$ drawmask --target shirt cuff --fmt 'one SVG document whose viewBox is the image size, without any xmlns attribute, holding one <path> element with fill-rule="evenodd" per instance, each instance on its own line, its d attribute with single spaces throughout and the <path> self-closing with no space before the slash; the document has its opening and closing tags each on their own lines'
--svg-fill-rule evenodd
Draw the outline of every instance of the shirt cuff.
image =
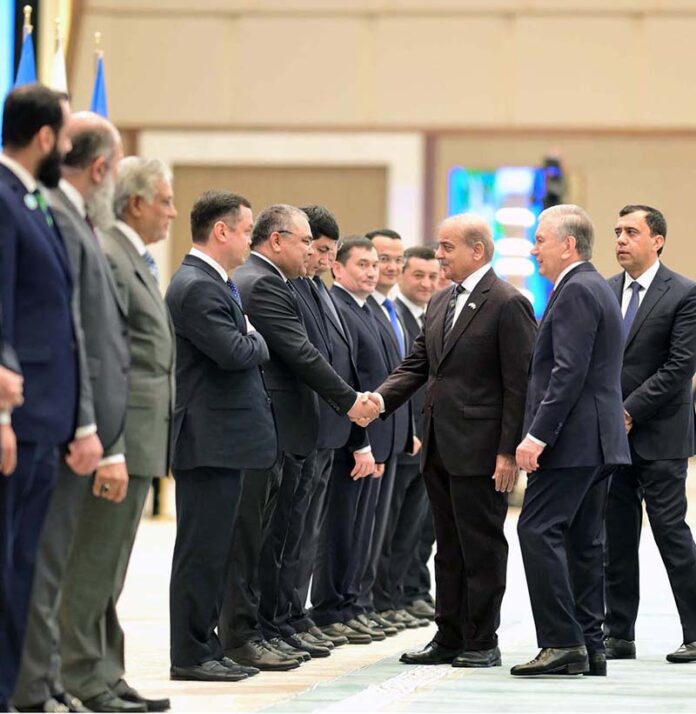
<svg viewBox="0 0 696 714">
<path fill-rule="evenodd" d="M 528 439 L 534 443 L 545 448 L 547 445 L 546 443 L 540 440 L 535 437 L 530 433 L 528 433 L 526 437 Z"/>
<path fill-rule="evenodd" d="M 74 440 L 82 439 L 97 433 L 97 424 L 87 424 L 89 425 L 81 426 L 75 429 Z"/>
<path fill-rule="evenodd" d="M 357 454 L 366 454 L 371 453 L 371 446 L 369 445 L 356 450 L 352 453 Z"/>
<path fill-rule="evenodd" d="M 126 459 L 124 454 L 115 454 L 108 456 L 101 459 L 98 464 L 98 468 L 103 466 L 121 463 L 125 463 Z"/>
<path fill-rule="evenodd" d="M 2 411 L 0 411 L 0 425 L 10 425 L 11 423 L 11 412 L 6 410 Z"/>
</svg>

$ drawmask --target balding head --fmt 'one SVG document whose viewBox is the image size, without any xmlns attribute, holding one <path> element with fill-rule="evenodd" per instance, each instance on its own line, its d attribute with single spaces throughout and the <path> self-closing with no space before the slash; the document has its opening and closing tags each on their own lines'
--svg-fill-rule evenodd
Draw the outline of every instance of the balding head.
<svg viewBox="0 0 696 714">
<path fill-rule="evenodd" d="M 461 213 L 449 217 L 442 222 L 438 231 L 438 248 L 435 255 L 440 261 L 445 277 L 456 282 L 460 282 L 487 263 L 493 259 L 494 245 L 490 228 L 487 222 L 479 216 L 469 213 Z"/>
</svg>

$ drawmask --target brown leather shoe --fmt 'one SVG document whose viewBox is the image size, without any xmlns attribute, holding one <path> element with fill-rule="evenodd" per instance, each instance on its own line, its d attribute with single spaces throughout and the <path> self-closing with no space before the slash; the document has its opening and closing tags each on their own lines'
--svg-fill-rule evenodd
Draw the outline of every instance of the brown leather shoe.
<svg viewBox="0 0 696 714">
<path fill-rule="evenodd" d="M 429 603 L 422 599 L 414 600 L 411 604 L 405 606 L 405 610 L 413 617 L 417 619 L 421 619 L 434 620 L 435 616 L 435 608 Z"/>
<path fill-rule="evenodd" d="M 382 641 L 386 639 L 386 634 L 382 631 L 369 625 L 369 620 L 367 620 L 368 624 L 366 625 L 363 620 L 359 619 L 361 617 L 366 621 L 366 616 L 362 615 L 350 620 L 346 624 L 350 627 L 371 636 L 374 641 Z"/>
<path fill-rule="evenodd" d="M 299 660 L 285 656 L 280 653 L 275 651 L 265 641 L 248 641 L 241 646 L 236 648 L 226 650 L 224 653 L 238 664 L 250 667 L 254 667 L 263 671 L 286 671 L 298 668 L 300 664 Z"/>
<path fill-rule="evenodd" d="M 677 650 L 671 653 L 666 656 L 667 661 L 674 663 L 687 663 L 696 661 L 696 641 L 694 642 L 682 644 Z"/>
<path fill-rule="evenodd" d="M 369 644 L 373 642 L 373 638 L 369 634 L 352 628 L 343 623 L 334 623 L 324 627 L 321 629 L 328 638 L 341 637 L 345 637 L 348 641 L 349 644 Z"/>
</svg>

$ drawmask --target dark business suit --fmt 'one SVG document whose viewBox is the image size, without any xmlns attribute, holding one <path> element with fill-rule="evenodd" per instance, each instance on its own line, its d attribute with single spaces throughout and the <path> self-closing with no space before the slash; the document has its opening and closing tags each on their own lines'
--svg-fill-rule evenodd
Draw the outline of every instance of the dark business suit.
<svg viewBox="0 0 696 714">
<path fill-rule="evenodd" d="M 223 658 L 223 648 L 215 632 L 224 590 L 231 549 L 236 514 L 244 470 L 269 468 L 276 461 L 277 445 L 272 408 L 266 392 L 260 367 L 268 358 L 268 348 L 259 332 L 248 333 L 243 313 L 223 278 L 214 268 L 198 257 L 187 255 L 172 279 L 165 298 L 175 327 L 177 347 L 177 393 L 172 436 L 173 448 L 172 467 L 176 481 L 177 531 L 170 586 L 171 666 L 191 666 Z"/>
<path fill-rule="evenodd" d="M 77 426 L 95 425 L 106 457 L 125 452 L 124 433 L 128 372 L 130 358 L 125 314 L 98 237 L 63 190 L 57 189 L 49 193 L 53 215 L 64 239 L 75 278 L 74 303 L 80 361 L 80 391 Z M 91 479 L 78 476 L 63 462 L 59 466 L 57 483 L 47 514 L 39 551 L 21 670 L 13 698 L 15 705 L 26 706 L 45 701 L 55 694 L 64 691 L 60 674 L 59 631 L 58 614 L 63 577 L 70 555 L 82 499 L 94 498 L 91 493 Z"/>
<path fill-rule="evenodd" d="M 435 568 L 437 595 L 437 643 L 452 649 L 482 650 L 496 647 L 501 603 L 505 589 L 508 546 L 502 529 L 507 511 L 507 495 L 496 491 L 492 479 L 498 454 L 513 454 L 521 436 L 527 373 L 536 327 L 530 303 L 517 289 L 497 278 L 492 269 L 483 275 L 471 294 L 465 296 L 465 305 L 447 337 L 443 335 L 447 305 L 453 297 L 453 290 L 445 290 L 435 295 L 430 302 L 423 332 L 416 340 L 411 354 L 378 390 L 383 396 L 387 415 L 409 398 L 420 387 L 426 384 L 421 464 L 433 512 L 437 541 Z"/>
<path fill-rule="evenodd" d="M 341 379 L 321 353 L 310 341 L 304 324 L 296 289 L 287 283 L 276 268 L 258 255 L 253 254 L 234 274 L 245 308 L 253 325 L 264 337 L 269 347 L 270 359 L 264 369 L 266 385 L 272 401 L 277 426 L 280 456 L 274 467 L 247 478 L 243 486 L 232 557 L 237 566 L 231 570 L 221 617 L 221 638 L 226 649 L 234 648 L 259 637 L 259 578 L 263 576 L 265 592 L 278 592 L 284 545 L 291 527 L 293 498 L 278 498 L 281 487 L 284 494 L 293 494 L 301 478 L 304 461 L 316 448 L 319 429 L 318 394 L 339 414 L 345 415 L 352 407 L 357 397 L 356 391 Z"/>
<path fill-rule="evenodd" d="M 602 651 L 604 514 L 606 509 L 607 465 L 631 463 L 624 425 L 620 380 L 622 352 L 622 318 L 615 298 L 605 281 L 590 263 L 582 263 L 567 274 L 553 292 L 540 325 L 530 369 L 524 431 L 547 444 L 539 460 L 539 469 L 529 475 L 518 530 L 539 645 L 543 648 L 587 645 L 589 653 Z"/>
<path fill-rule="evenodd" d="M 606 635 L 619 639 L 634 640 L 639 598 L 639 564 L 638 551 L 642 522 L 642 504 L 644 500 L 655 540 L 666 568 L 679 614 L 685 643 L 696 641 L 696 547 L 685 519 L 687 504 L 685 491 L 688 457 L 696 453 L 692 383 L 696 362 L 696 283 L 661 265 L 643 298 L 626 340 L 621 381 L 624 406 L 634 421 L 629 436 L 633 465 L 616 468 L 612 477 L 607 514 Z M 624 272 L 608 280 L 621 305 L 624 286 Z"/>
<path fill-rule="evenodd" d="M 7 346 L 15 351 L 24 379 L 24 404 L 13 411 L 12 425 L 17 437 L 17 467 L 11 477 L 0 478 L 0 703 L 5 705 L 15 687 L 20 661 L 39 539 L 56 478 L 59 446 L 71 440 L 75 431 L 79 373 L 71 302 L 72 274 L 63 240 L 52 218 L 47 218 L 22 182 L 5 165 L 0 165 L 0 242 L 3 252 L 0 279 L 0 303 L 2 307 L 3 337 Z"/>
</svg>

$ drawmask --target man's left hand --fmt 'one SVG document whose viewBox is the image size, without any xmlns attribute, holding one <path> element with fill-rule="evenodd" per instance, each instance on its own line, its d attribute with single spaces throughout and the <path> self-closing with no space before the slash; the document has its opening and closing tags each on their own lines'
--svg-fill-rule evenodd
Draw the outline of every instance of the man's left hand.
<svg viewBox="0 0 696 714">
<path fill-rule="evenodd" d="M 85 437 L 73 440 L 68 446 L 68 452 L 65 457 L 65 462 L 77 475 L 84 476 L 92 474 L 96 470 L 103 453 L 103 448 L 100 440 L 97 434 L 93 433 Z"/>
<path fill-rule="evenodd" d="M 538 460 L 542 453 L 545 447 L 534 442 L 527 437 L 518 446 L 516 452 L 516 462 L 518 467 L 529 473 L 536 471 L 539 467 Z"/>
<path fill-rule="evenodd" d="M 511 454 L 498 454 L 496 458 L 496 467 L 495 472 L 492 478 L 495 482 L 495 491 L 506 493 L 512 492 L 516 484 L 519 472 L 515 459 Z"/>
<path fill-rule="evenodd" d="M 4 476 L 9 476 L 14 472 L 17 462 L 17 444 L 15 434 L 11 425 L 8 424 L 4 425 L 0 425 L 0 473 Z"/>
<path fill-rule="evenodd" d="M 413 449 L 411 453 L 412 456 L 416 456 L 420 451 L 422 446 L 422 442 L 421 441 L 418 437 L 414 436 L 413 437 Z"/>
</svg>

